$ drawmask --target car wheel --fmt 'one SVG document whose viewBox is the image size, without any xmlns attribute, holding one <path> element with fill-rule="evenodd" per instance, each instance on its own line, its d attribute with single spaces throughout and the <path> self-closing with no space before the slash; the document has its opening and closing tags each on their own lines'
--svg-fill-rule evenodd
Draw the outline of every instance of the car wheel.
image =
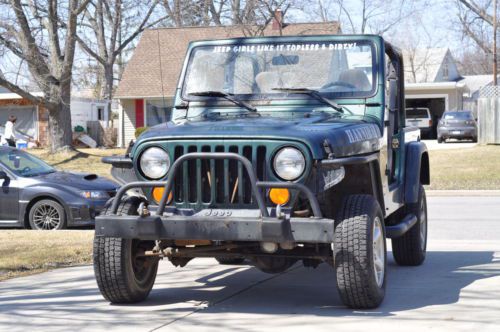
<svg viewBox="0 0 500 332">
<path fill-rule="evenodd" d="M 148 257 L 143 255 L 144 251 L 149 250 L 154 246 L 154 242 L 119 238 L 113 238 L 95 237 L 93 245 L 93 264 L 98 288 L 105 299 L 112 303 L 120 304 L 141 302 L 147 298 L 154 284 L 157 273 L 159 259 L 156 257 Z M 138 215 L 137 210 L 143 199 L 136 197 L 125 197 L 119 205 L 118 212 L 119 215 Z M 107 206 L 100 215 L 107 215 L 111 214 L 110 208 L 111 202 L 108 202 Z"/>
<path fill-rule="evenodd" d="M 443 143 L 444 142 L 443 138 L 438 136 L 437 141 L 439 143 Z"/>
<path fill-rule="evenodd" d="M 30 208 L 29 213 L 29 222 L 31 229 L 36 230 L 58 230 L 66 228 L 66 215 L 63 206 L 59 203 L 53 200 L 48 199 L 44 199 L 37 202 Z"/>
<path fill-rule="evenodd" d="M 428 225 L 427 218 L 427 208 L 425 191 L 422 185 L 420 185 L 418 202 L 414 204 L 407 204 L 405 207 L 405 215 L 410 213 L 417 216 L 417 223 L 406 233 L 402 236 L 394 239 L 392 239 L 392 248 L 394 258 L 397 264 L 405 266 L 416 266 L 420 265 L 424 262 L 426 254 L 427 236 Z"/>
<path fill-rule="evenodd" d="M 342 206 L 335 229 L 334 258 L 334 265 L 337 277 L 337 288 L 344 304 L 354 309 L 367 309 L 377 307 L 382 301 L 385 295 L 386 275 L 386 248 L 384 219 L 378 202 L 371 195 L 352 195 L 347 197 Z"/>
</svg>

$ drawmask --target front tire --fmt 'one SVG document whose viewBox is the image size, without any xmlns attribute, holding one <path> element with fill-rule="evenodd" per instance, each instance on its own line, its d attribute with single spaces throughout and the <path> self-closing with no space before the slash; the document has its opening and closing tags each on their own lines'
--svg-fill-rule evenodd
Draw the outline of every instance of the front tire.
<svg viewBox="0 0 500 332">
<path fill-rule="evenodd" d="M 30 208 L 29 213 L 29 222 L 31 229 L 36 230 L 58 230 L 66 228 L 66 215 L 63 206 L 59 203 L 53 200 L 49 199 L 44 199 L 37 202 Z"/>
<path fill-rule="evenodd" d="M 93 258 L 94 271 L 98 287 L 101 293 L 105 299 L 112 303 L 120 304 L 141 302 L 147 298 L 154 284 L 156 278 L 158 266 L 158 258 L 154 257 L 146 257 L 141 254 L 145 251 L 149 250 L 154 246 L 154 242 L 117 238 L 94 237 Z M 140 204 L 143 200 L 137 197 L 126 197 L 121 201 L 117 214 L 120 215 L 138 215 L 137 210 Z M 110 203 L 108 207 L 103 211 L 101 215 L 107 215 L 111 214 L 110 207 Z"/>
<path fill-rule="evenodd" d="M 413 214 L 417 217 L 417 223 L 407 232 L 402 236 L 398 238 L 392 239 L 392 248 L 394 258 L 397 264 L 404 266 L 416 266 L 421 265 L 424 261 L 426 256 L 427 234 L 427 208 L 426 197 L 424 187 L 420 184 L 419 191 L 418 202 L 414 204 L 408 204 L 405 206 L 404 215 Z"/>
<path fill-rule="evenodd" d="M 334 262 L 337 278 L 337 288 L 344 304 L 355 309 L 368 309 L 378 307 L 385 296 L 386 274 L 386 247 L 384 221 L 381 209 L 377 201 L 371 195 L 351 195 L 346 198 L 339 214 L 338 223 L 335 228 Z"/>
</svg>

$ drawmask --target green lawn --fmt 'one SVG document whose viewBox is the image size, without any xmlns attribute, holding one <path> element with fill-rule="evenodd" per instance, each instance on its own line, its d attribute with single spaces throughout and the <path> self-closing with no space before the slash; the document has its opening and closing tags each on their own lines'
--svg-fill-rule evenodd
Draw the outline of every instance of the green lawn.
<svg viewBox="0 0 500 332">
<path fill-rule="evenodd" d="M 83 148 L 71 152 L 51 154 L 46 149 L 37 149 L 29 150 L 28 152 L 42 159 L 58 169 L 79 172 L 94 173 L 101 176 L 111 177 L 110 173 L 111 165 L 102 163 L 101 158 L 105 156 L 122 155 L 125 153 L 125 149 L 95 149 Z"/>
<path fill-rule="evenodd" d="M 87 264 L 92 263 L 92 248 L 93 230 L 72 230 L 50 231 L 16 230 L 0 230 L 0 281 L 10 278 L 36 273 L 43 272 L 53 268 L 76 265 Z"/>
<path fill-rule="evenodd" d="M 444 150 L 436 150 L 430 151 L 431 177 L 431 184 L 429 188 L 431 190 L 500 190 L 500 146 L 490 145 L 486 146 L 478 146 L 471 148 Z"/>
</svg>

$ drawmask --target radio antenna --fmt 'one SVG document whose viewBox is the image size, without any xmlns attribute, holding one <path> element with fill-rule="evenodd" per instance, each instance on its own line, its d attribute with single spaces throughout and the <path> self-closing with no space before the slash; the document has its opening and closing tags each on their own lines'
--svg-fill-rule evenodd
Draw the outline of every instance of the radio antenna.
<svg viewBox="0 0 500 332">
<path fill-rule="evenodd" d="M 163 76 L 162 63 L 161 54 L 160 39 L 159 28 L 157 28 L 157 34 L 158 52 L 159 62 L 160 78 L 161 84 L 162 100 L 163 108 L 166 109 L 165 95 L 164 90 L 164 85 Z"/>
</svg>

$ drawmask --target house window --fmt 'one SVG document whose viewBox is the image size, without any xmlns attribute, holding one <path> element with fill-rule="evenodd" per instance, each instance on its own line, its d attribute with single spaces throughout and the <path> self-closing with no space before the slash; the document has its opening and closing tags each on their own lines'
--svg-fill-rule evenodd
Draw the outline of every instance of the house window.
<svg viewBox="0 0 500 332">
<path fill-rule="evenodd" d="M 171 116 L 172 100 L 170 99 L 165 99 L 165 103 L 162 99 L 158 100 L 146 100 L 145 126 L 150 127 L 162 123 L 169 121 Z"/>
<path fill-rule="evenodd" d="M 443 79 L 446 80 L 449 78 L 449 72 L 448 63 L 446 62 L 444 63 L 443 64 L 443 70 L 442 75 L 443 73 Z"/>
</svg>

